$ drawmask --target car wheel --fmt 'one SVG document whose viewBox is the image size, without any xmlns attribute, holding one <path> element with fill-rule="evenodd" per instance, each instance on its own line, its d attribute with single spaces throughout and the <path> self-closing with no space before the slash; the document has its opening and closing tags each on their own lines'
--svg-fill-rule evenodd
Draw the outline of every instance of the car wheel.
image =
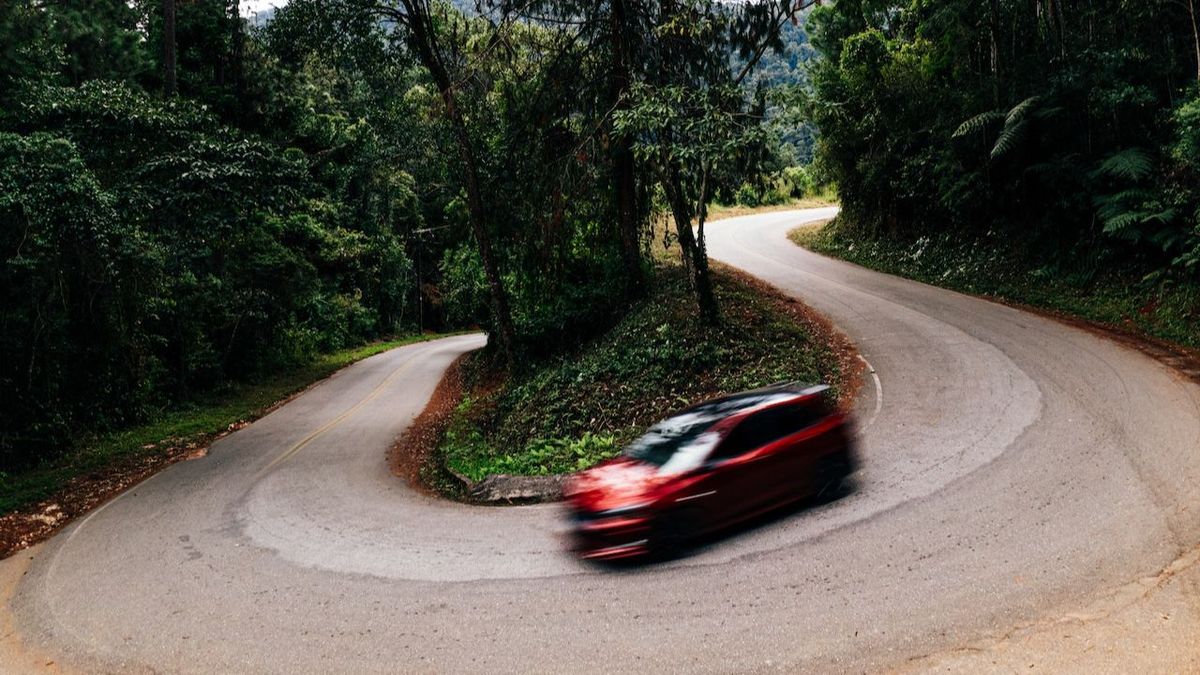
<svg viewBox="0 0 1200 675">
<path fill-rule="evenodd" d="M 662 560 L 670 560 L 680 557 L 686 553 L 695 534 L 695 526 L 697 522 L 695 514 L 687 510 L 682 509 L 662 515 L 655 523 L 651 532 L 650 546 L 653 557 Z"/>
<path fill-rule="evenodd" d="M 843 449 L 827 456 L 821 460 L 816 469 L 814 494 L 817 499 L 823 501 L 832 500 L 842 496 L 847 478 L 853 470 L 853 464 L 848 451 Z"/>
</svg>

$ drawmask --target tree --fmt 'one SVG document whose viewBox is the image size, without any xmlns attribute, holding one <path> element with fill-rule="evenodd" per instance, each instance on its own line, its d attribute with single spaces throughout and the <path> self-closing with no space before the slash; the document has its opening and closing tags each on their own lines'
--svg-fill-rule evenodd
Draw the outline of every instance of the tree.
<svg viewBox="0 0 1200 675">
<path fill-rule="evenodd" d="M 410 51 L 425 68 L 437 89 L 443 105 L 443 112 L 451 128 L 462 171 L 469 222 L 487 280 L 492 317 L 495 324 L 498 351 L 508 360 L 512 362 L 517 340 L 509 299 L 492 240 L 491 229 L 480 176 L 478 150 L 464 118 L 459 97 L 459 83 L 464 73 L 452 71 L 454 63 L 444 43 L 443 31 L 451 10 L 435 10 L 436 3 L 425 0 L 398 0 L 394 2 L 374 2 L 363 0 L 342 0 L 320 13 L 326 21 L 344 25 L 362 16 L 373 16 L 398 28 Z"/>
<path fill-rule="evenodd" d="M 650 164 L 666 198 L 675 226 L 676 236 L 702 318 L 709 323 L 719 322 L 719 310 L 710 278 L 704 230 L 708 204 L 722 183 L 741 184 L 741 176 L 752 174 L 757 159 L 751 149 L 762 142 L 763 109 L 761 101 L 753 107 L 740 86 L 768 50 L 781 48 L 780 30 L 807 6 L 790 0 L 782 2 L 747 3 L 733 7 L 709 0 L 661 2 L 643 39 L 649 46 L 644 79 L 633 87 L 629 96 L 631 104 L 615 111 L 619 136 L 632 140 L 641 160 Z M 730 51 L 744 59 L 739 65 L 731 62 Z"/>
<path fill-rule="evenodd" d="M 985 4 L 963 0 L 895 6 L 875 0 L 843 0 L 812 12 L 813 39 L 826 58 L 815 67 L 809 110 L 821 133 L 818 157 L 835 177 L 842 202 L 841 231 L 863 237 L 882 236 L 902 240 L 934 235 L 970 238 L 1000 235 L 1011 255 L 1047 269 L 1086 263 L 1094 275 L 1100 260 L 1114 258 L 1154 275 L 1177 261 L 1194 228 L 1188 162 L 1174 162 L 1168 142 L 1177 113 L 1188 108 L 1200 70 L 1200 55 L 1192 4 L 1187 0 L 1158 0 L 1143 3 L 992 0 Z"/>
<path fill-rule="evenodd" d="M 621 243 L 621 250 L 628 280 L 628 292 L 631 297 L 642 294 L 644 282 L 640 252 L 640 221 L 637 204 L 637 179 L 632 140 L 628 135 L 614 133 L 612 156 L 616 210 Z M 616 114 L 629 109 L 631 90 L 634 79 L 631 61 L 633 57 L 629 37 L 637 32 L 636 23 L 631 14 L 628 0 L 610 0 L 608 34 L 610 49 L 611 94 L 612 108 Z"/>
<path fill-rule="evenodd" d="M 175 0 L 163 0 L 162 9 L 162 66 L 163 92 L 165 96 L 174 96 L 178 93 L 177 75 L 176 70 L 177 66 L 176 51 L 176 9 Z"/>
<path fill-rule="evenodd" d="M 1194 50 L 1196 67 L 1196 80 L 1200 83 L 1200 25 L 1198 25 L 1195 0 L 1186 0 L 1186 7 L 1191 26 L 1193 46 Z"/>
<path fill-rule="evenodd" d="M 629 108 L 631 86 L 644 77 L 645 35 L 653 3 L 636 0 L 614 0 L 598 3 L 591 0 L 484 0 L 477 3 L 485 17 L 492 17 L 498 32 L 515 23 L 539 26 L 571 44 L 573 53 L 583 55 L 573 76 L 579 85 L 576 89 L 588 106 L 579 106 L 576 112 L 588 118 L 583 127 L 590 130 L 577 141 L 582 145 L 598 140 L 601 150 L 598 154 L 607 162 L 606 189 L 611 197 L 611 215 L 624 271 L 624 294 L 633 299 L 645 291 L 642 248 L 648 215 L 645 172 L 636 165 L 631 138 L 615 133 L 612 113 Z"/>
<path fill-rule="evenodd" d="M 452 126 L 464 172 L 470 223 L 487 279 L 493 316 L 496 323 L 499 351 L 511 362 L 516 341 L 516 335 L 508 300 L 491 240 L 479 176 L 478 161 L 473 143 L 460 109 L 455 83 L 446 64 L 429 2 L 422 0 L 400 0 L 404 12 L 384 11 L 384 15 L 395 20 L 408 29 L 409 42 L 437 86 L 445 106 L 445 112 Z"/>
</svg>

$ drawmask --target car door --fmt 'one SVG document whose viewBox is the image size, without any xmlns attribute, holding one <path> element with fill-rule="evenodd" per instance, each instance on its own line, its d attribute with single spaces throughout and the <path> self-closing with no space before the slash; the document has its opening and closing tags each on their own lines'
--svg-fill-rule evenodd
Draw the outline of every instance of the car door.
<svg viewBox="0 0 1200 675">
<path fill-rule="evenodd" d="M 803 497 L 814 491 L 812 478 L 821 457 L 829 453 L 827 434 L 822 432 L 822 423 L 829 416 L 820 398 L 810 398 L 787 404 L 780 421 L 782 435 L 773 448 L 773 452 L 778 456 L 775 464 L 781 484 L 779 494 L 783 499 Z"/>
<path fill-rule="evenodd" d="M 758 510 L 778 500 L 782 491 L 789 486 L 788 477 L 784 472 L 787 455 L 779 452 L 780 442 L 789 432 L 788 419 L 792 413 L 779 407 L 773 407 L 752 413 L 735 426 L 710 457 L 709 464 L 713 477 L 708 481 L 711 485 L 713 508 L 732 520 Z"/>
</svg>

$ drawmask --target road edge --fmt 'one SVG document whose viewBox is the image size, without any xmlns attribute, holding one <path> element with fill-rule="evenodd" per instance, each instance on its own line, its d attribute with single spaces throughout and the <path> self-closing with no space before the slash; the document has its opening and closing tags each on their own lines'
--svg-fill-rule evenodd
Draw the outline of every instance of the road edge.
<svg viewBox="0 0 1200 675">
<path fill-rule="evenodd" d="M 1108 591 L 1082 608 L 1010 627 L 993 635 L 957 647 L 912 658 L 886 671 L 895 675 L 930 672 L 961 674 L 1030 671 L 1100 674 L 1200 672 L 1200 612 L 1195 605 L 1200 586 L 1200 545 L 1185 551 L 1156 574 L 1134 580 Z"/>
<path fill-rule="evenodd" d="M 875 269 L 859 263 L 812 249 L 797 242 L 793 235 L 801 230 L 822 228 L 832 222 L 833 218 L 803 223 L 789 230 L 787 234 L 788 241 L 795 246 L 815 255 L 917 283 L 1019 310 L 1093 334 L 1144 354 L 1185 378 L 1200 383 L 1200 350 L 1195 350 L 1143 332 L 1131 330 L 1122 326 L 1089 319 L 1062 311 L 1049 309 L 999 296 L 973 293 L 932 283 L 894 272 Z"/>
<path fill-rule="evenodd" d="M 72 673 L 77 672 L 59 663 L 56 659 L 28 647 L 24 644 L 16 627 L 14 617 L 11 611 L 11 603 L 19 584 L 28 571 L 34 559 L 39 555 L 43 543 L 37 543 L 4 559 L 0 559 L 0 663 L 4 664 L 7 672 L 32 673 Z"/>
<path fill-rule="evenodd" d="M 398 349 L 464 333 L 426 334 L 414 340 L 351 361 L 295 390 L 265 406 L 252 411 L 237 422 L 225 428 L 197 434 L 188 438 L 186 443 L 170 445 L 160 454 L 118 462 L 106 468 L 102 475 L 81 475 L 68 482 L 52 495 L 24 508 L 0 514 L 0 562 L 13 557 L 25 550 L 49 540 L 73 522 L 84 517 L 150 478 L 179 462 L 204 458 L 214 443 L 279 409 L 350 367 L 367 359 Z"/>
</svg>

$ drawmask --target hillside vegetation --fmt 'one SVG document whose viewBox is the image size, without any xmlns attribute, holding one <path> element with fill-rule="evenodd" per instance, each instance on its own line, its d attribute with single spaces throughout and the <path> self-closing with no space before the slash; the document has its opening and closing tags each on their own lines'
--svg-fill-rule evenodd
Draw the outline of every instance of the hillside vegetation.
<svg viewBox="0 0 1200 675">
<path fill-rule="evenodd" d="M 861 0 L 842 0 L 814 9 L 808 24 L 813 43 L 824 57 L 814 65 L 807 109 L 820 134 L 817 160 L 837 183 L 844 210 L 827 242 L 854 257 L 878 249 L 880 262 L 909 256 L 910 262 L 886 267 L 968 280 L 973 266 L 986 265 L 1009 273 L 978 285 L 1015 283 L 1062 296 L 1057 305 L 1071 307 L 1073 297 L 1109 298 L 1122 309 L 1096 311 L 1113 319 L 1136 320 L 1163 304 L 1175 306 L 1162 320 L 1161 333 L 1193 344 L 1200 261 L 1200 38 L 1195 2 L 1158 0 L 1146 2 L 1090 1 L 943 0 L 902 4 Z"/>
<path fill-rule="evenodd" d="M 622 445 L 667 414 L 709 398 L 785 380 L 832 384 L 838 396 L 852 389 L 855 366 L 849 345 L 803 306 L 730 270 L 715 272 L 716 294 L 725 310 L 721 326 L 710 329 L 695 323 L 686 280 L 678 266 L 660 268 L 653 294 L 639 303 L 610 330 L 575 350 L 505 377 L 494 372 L 485 356 L 467 364 L 468 393 L 452 418 L 440 451 L 441 458 L 451 470 L 476 481 L 490 474 L 540 475 L 578 470 L 617 453 Z"/>
<path fill-rule="evenodd" d="M 723 322 L 703 243 L 707 203 L 786 201 L 827 187 L 780 144 L 788 117 L 767 114 L 769 91 L 756 85 L 756 67 L 802 42 L 796 2 L 571 2 L 296 0 L 250 20 L 239 15 L 239 2 L 64 0 L 52 3 L 0 2 L 0 473 L 15 484 L 94 457 L 97 440 L 171 420 L 205 424 L 205 409 L 278 374 L 299 372 L 364 343 L 433 330 L 483 327 L 496 358 L 507 366 L 550 362 L 620 324 L 660 281 L 647 253 L 652 222 L 668 213 L 695 324 L 670 324 L 696 343 Z M 767 81 L 799 71 L 770 61 Z"/>
</svg>

